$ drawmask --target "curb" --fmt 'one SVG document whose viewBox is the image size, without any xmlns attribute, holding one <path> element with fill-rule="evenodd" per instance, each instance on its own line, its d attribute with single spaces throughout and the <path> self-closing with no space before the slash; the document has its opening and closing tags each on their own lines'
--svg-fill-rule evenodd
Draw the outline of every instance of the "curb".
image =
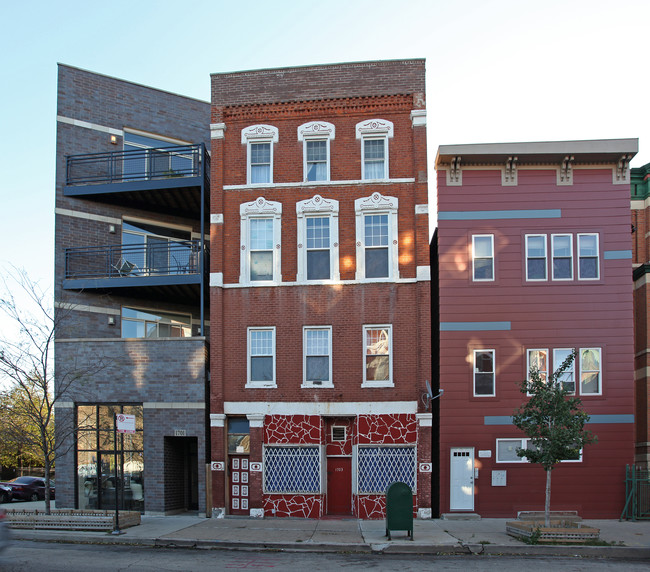
<svg viewBox="0 0 650 572">
<path fill-rule="evenodd" d="M 121 544 L 135 546 L 188 549 L 296 552 L 376 554 L 422 554 L 438 556 L 523 556 L 572 557 L 618 559 L 650 560 L 650 547 L 606 546 L 567 546 L 472 544 L 439 545 L 378 543 L 356 543 L 264 542 L 222 541 L 211 539 L 149 538 L 105 535 L 99 536 L 80 536 L 72 539 L 70 534 L 35 534 L 25 530 L 12 530 L 12 539 L 41 542 L 80 544 L 113 545 Z"/>
</svg>

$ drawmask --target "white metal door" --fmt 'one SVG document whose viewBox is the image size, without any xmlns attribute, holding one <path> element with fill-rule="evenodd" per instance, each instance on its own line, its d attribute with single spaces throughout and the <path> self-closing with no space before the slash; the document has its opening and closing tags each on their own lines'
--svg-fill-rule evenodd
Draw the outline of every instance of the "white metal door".
<svg viewBox="0 0 650 572">
<path fill-rule="evenodd" d="M 450 475 L 450 510 L 474 510 L 474 448 L 451 448 Z"/>
</svg>

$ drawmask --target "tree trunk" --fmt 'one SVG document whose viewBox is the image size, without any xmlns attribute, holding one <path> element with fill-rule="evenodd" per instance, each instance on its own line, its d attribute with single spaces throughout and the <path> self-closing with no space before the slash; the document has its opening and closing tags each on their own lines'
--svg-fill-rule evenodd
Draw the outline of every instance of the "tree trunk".
<svg viewBox="0 0 650 572">
<path fill-rule="evenodd" d="M 545 503 L 545 527 L 550 527 L 550 507 L 551 485 L 551 470 L 546 470 L 546 480 Z"/>
<path fill-rule="evenodd" d="M 51 471 L 50 464 L 46 457 L 44 470 L 45 488 L 44 494 L 45 508 L 45 514 L 50 516 L 51 512 L 50 486 L 50 475 Z"/>
</svg>

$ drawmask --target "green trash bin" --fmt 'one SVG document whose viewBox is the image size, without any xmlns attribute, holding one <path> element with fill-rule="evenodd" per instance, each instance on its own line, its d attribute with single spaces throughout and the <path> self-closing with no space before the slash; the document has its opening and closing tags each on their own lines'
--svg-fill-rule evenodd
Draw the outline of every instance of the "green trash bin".
<svg viewBox="0 0 650 572">
<path fill-rule="evenodd" d="M 403 530 L 407 531 L 407 535 L 413 541 L 413 497 L 411 489 L 407 484 L 400 482 L 395 482 L 388 486 L 386 494 L 386 535 L 391 541 L 391 531 L 399 530 Z"/>
</svg>

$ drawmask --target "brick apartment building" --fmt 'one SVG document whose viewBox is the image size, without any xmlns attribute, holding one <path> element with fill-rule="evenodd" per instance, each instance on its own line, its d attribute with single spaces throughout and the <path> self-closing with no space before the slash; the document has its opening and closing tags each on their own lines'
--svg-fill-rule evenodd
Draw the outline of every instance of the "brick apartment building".
<svg viewBox="0 0 650 572">
<path fill-rule="evenodd" d="M 533 365 L 547 373 L 554 371 L 573 348 L 578 351 L 576 362 L 563 381 L 581 400 L 592 421 L 587 425 L 599 441 L 585 448 L 579 460 L 563 462 L 553 471 L 552 510 L 577 510 L 582 517 L 618 518 L 625 502 L 625 465 L 633 462 L 634 417 L 633 290 L 630 278 L 632 258 L 629 203 L 630 181 L 629 161 L 637 151 L 638 140 L 606 140 L 531 143 L 440 146 L 437 157 L 439 225 L 434 243 L 439 271 L 440 352 L 433 358 L 439 365 L 439 386 L 445 393 L 436 403 L 440 414 L 440 489 L 441 511 L 477 512 L 484 517 L 509 517 L 523 510 L 539 510 L 544 504 L 545 475 L 542 469 L 516 456 L 517 447 L 526 448 L 526 437 L 511 424 L 511 413 L 524 401 L 518 385 Z M 645 228 L 638 224 L 637 235 L 645 237 Z"/>
<path fill-rule="evenodd" d="M 650 317 L 648 312 L 650 297 L 648 286 L 648 276 L 650 272 L 650 256 L 649 252 L 650 220 L 648 213 L 650 206 L 650 163 L 631 170 L 631 196 L 634 276 L 635 351 L 635 387 L 636 407 L 635 411 L 636 433 L 635 465 L 646 470 L 650 468 L 650 369 L 650 341 L 648 335 L 650 331 Z"/>
<path fill-rule="evenodd" d="M 70 446 L 56 462 L 57 507 L 115 508 L 113 417 L 115 412 L 136 415 L 136 434 L 118 435 L 119 481 L 124 483 L 121 507 L 153 514 L 185 509 L 205 511 L 207 343 L 207 274 L 203 253 L 207 251 L 209 179 L 209 104 L 60 64 L 58 80 L 55 239 L 55 306 L 60 323 L 55 333 L 56 390 L 59 395 L 57 426 Z"/>
<path fill-rule="evenodd" d="M 213 506 L 226 514 L 320 517 L 327 514 L 349 514 L 364 518 L 383 517 L 385 487 L 396 479 L 410 484 L 419 514 L 431 514 L 431 414 L 423 397 L 431 373 L 430 288 L 424 60 L 353 63 L 212 75 L 210 308 L 211 342 L 210 422 Z"/>
<path fill-rule="evenodd" d="M 124 484 L 120 507 L 161 514 L 185 509 L 232 514 L 318 516 L 330 513 L 382 517 L 384 487 L 395 479 L 410 484 L 420 514 L 431 514 L 431 412 L 424 392 L 431 376 L 429 271 L 424 60 L 408 60 L 213 75 L 211 104 L 62 65 L 59 69 L 56 196 L 56 307 L 63 321 L 56 334 L 57 373 L 67 371 L 79 376 L 67 387 L 67 376 L 57 376 L 57 419 L 71 448 L 57 461 L 57 506 L 112 509 L 115 501 L 113 418 L 117 412 L 137 417 L 137 433 L 118 436 L 118 482 Z"/>
</svg>

